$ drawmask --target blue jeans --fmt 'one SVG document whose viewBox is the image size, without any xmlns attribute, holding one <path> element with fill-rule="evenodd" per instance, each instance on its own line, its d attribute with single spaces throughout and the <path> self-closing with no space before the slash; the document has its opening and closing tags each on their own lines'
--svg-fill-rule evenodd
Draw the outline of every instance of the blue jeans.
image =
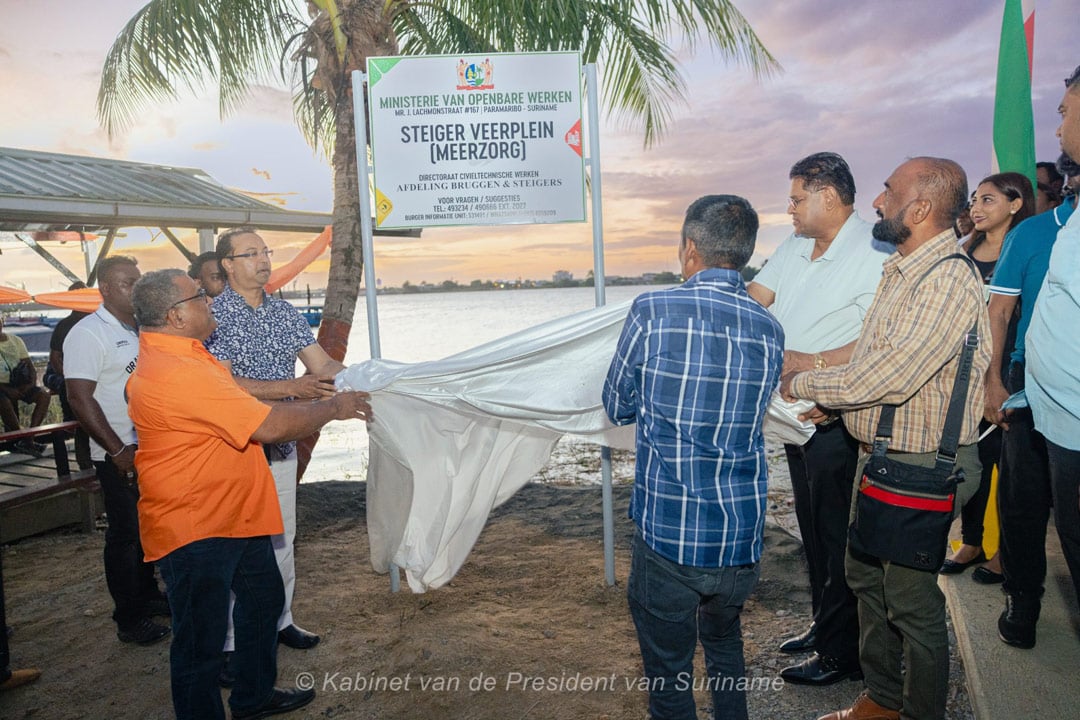
<svg viewBox="0 0 1080 720">
<path fill-rule="evenodd" d="M 693 720 L 697 718 L 693 692 L 695 686 L 711 690 L 716 720 L 744 720 L 748 717 L 745 690 L 738 689 L 745 672 L 740 616 L 743 604 L 755 586 L 760 570 L 758 564 L 738 567 L 703 568 L 680 565 L 660 556 L 648 546 L 637 531 L 634 539 L 628 589 L 629 606 L 637 631 L 644 669 L 650 690 L 649 710 L 653 720 Z M 695 684 L 693 680 L 693 659 L 699 639 L 704 650 L 708 680 Z"/>
<path fill-rule="evenodd" d="M 166 585 L 172 613 L 173 638 L 170 655 L 172 697 L 177 720 L 224 720 L 225 715 L 217 680 L 222 661 L 222 650 L 227 628 L 230 590 L 237 596 L 233 616 L 236 635 L 236 649 L 232 658 L 237 680 L 229 700 L 232 711 L 248 712 L 268 702 L 272 695 L 277 672 L 277 621 L 284 605 L 284 589 L 269 536 L 250 538 L 208 538 L 180 547 L 157 561 Z"/>
</svg>

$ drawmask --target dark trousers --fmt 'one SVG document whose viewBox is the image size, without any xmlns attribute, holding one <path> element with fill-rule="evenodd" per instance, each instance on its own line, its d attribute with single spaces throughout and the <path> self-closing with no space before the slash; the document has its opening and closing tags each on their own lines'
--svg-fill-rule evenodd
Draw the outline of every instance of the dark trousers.
<svg viewBox="0 0 1080 720">
<path fill-rule="evenodd" d="M 1045 549 L 1047 525 L 1052 506 L 1059 537 L 1075 586 L 1080 578 L 1080 513 L 1077 506 L 1077 486 L 1080 481 L 1079 453 L 1049 443 L 1035 427 L 1030 409 L 1013 411 L 1009 418 L 1009 429 L 1004 435 L 999 484 L 998 508 L 1002 529 L 1001 547 L 1006 593 L 1041 596 L 1047 571 Z M 1024 365 L 1014 362 L 1010 368 L 1006 384 L 1010 392 L 1017 392 L 1025 388 Z"/>
<path fill-rule="evenodd" d="M 818 429 L 808 443 L 802 446 L 785 445 L 793 490 L 796 514 L 806 553 L 817 639 L 815 648 L 819 653 L 852 663 L 858 660 L 858 617 L 857 602 L 845 579 L 845 558 L 852 492 L 858 458 L 858 444 L 844 428 L 842 422 L 835 422 Z"/>
<path fill-rule="evenodd" d="M 638 532 L 634 537 L 628 591 L 628 600 L 642 655 L 644 671 L 650 687 L 649 711 L 652 720 L 695 720 L 697 716 L 693 691 L 695 687 L 710 689 L 715 719 L 746 720 L 748 714 L 745 691 L 745 666 L 740 618 L 743 605 L 755 586 L 760 570 L 759 565 L 713 568 L 683 566 L 666 559 L 649 548 Z M 704 649 L 707 680 L 695 683 L 693 679 L 693 659 L 699 640 Z"/>
<path fill-rule="evenodd" d="M 1054 512 L 1055 524 L 1065 559 L 1069 568 L 1076 594 L 1080 599 L 1080 508 L 1078 502 L 1080 491 L 1080 451 L 1065 448 L 1047 440 L 1050 481 L 1054 502 Z"/>
<path fill-rule="evenodd" d="M 1001 549 L 1005 579 L 1004 588 L 1007 593 L 1041 596 L 1047 571 L 1045 549 L 1047 525 L 1052 506 L 1058 535 L 1076 592 L 1080 597 L 1080 509 L 1077 504 L 1080 487 L 1080 451 L 1070 450 L 1048 441 L 1035 429 L 1030 409 L 1013 411 L 1009 419 L 1009 430 L 1005 433 L 998 504 L 1002 531 Z M 1010 374 L 1010 392 L 1024 388 L 1023 365 L 1016 364 Z"/>
<path fill-rule="evenodd" d="M 977 547 L 981 547 L 983 543 L 985 512 L 988 505 L 994 467 L 998 466 L 999 480 L 999 495 L 1002 471 L 1001 464 L 1004 430 L 998 429 L 985 436 L 978 444 L 979 459 L 982 465 L 982 471 L 978 491 L 963 506 L 961 512 L 961 536 L 963 544 Z M 1017 323 L 1015 314 L 1009 323 L 1006 335 L 1006 359 L 1015 343 Z M 1001 379 L 1006 388 L 1010 386 L 1011 363 L 1006 362 L 1001 369 Z M 983 419 L 979 425 L 979 437 L 992 425 Z M 1021 382 L 1023 375 L 1023 365 L 1020 369 Z"/>
<path fill-rule="evenodd" d="M 985 511 L 988 505 L 993 469 L 999 465 L 1002 452 L 1002 431 L 997 429 L 978 442 L 978 451 L 982 469 L 979 489 L 963 507 L 961 511 L 961 536 L 963 544 L 979 547 L 983 545 Z M 979 429 L 980 436 L 991 425 L 984 420 L 980 422 Z"/>
<path fill-rule="evenodd" d="M 88 469 L 93 467 L 88 433 L 80 426 L 75 432 L 74 439 L 74 444 L 77 464 L 80 469 Z M 77 419 L 67 397 L 66 384 L 61 383 L 58 395 L 62 411 L 63 421 L 72 421 Z"/>
<path fill-rule="evenodd" d="M 1052 501 L 1046 440 L 1035 428 L 1030 409 L 1024 408 L 1013 412 L 1009 417 L 1009 429 L 1004 431 L 998 494 L 998 508 L 1001 530 L 1000 550 L 1005 578 L 1004 588 L 1007 593 L 1041 595 L 1047 569 L 1045 547 L 1047 527 Z M 1008 386 L 1011 393 L 1024 388 L 1023 365 L 1016 364 L 1010 372 Z"/>
<path fill-rule="evenodd" d="M 229 699 L 231 712 L 249 712 L 268 702 L 272 695 L 277 672 L 277 622 L 284 606 L 284 589 L 269 536 L 250 538 L 206 538 L 178 548 L 158 561 L 166 586 L 173 619 L 173 638 L 170 654 L 172 699 L 177 720 L 225 720 L 225 713 L 217 680 L 221 668 L 223 647 L 228 623 L 230 590 L 237 596 L 233 613 L 236 642 L 232 665 L 235 669 L 236 682 Z"/>
<path fill-rule="evenodd" d="M 860 661 L 869 697 L 886 708 L 902 709 L 902 717 L 911 720 L 942 720 L 945 715 L 949 676 L 949 648 L 944 595 L 938 585 L 938 574 L 912 569 L 860 553 L 849 548 L 847 559 L 847 579 L 858 600 L 860 628 Z M 964 469 L 968 479 L 957 487 L 957 502 L 962 506 L 976 490 L 980 475 L 977 449 L 970 445 L 958 447 L 957 465 Z M 901 453 L 890 456 L 897 461 L 922 467 L 934 467 L 937 452 L 924 453 Z M 869 455 L 863 454 L 858 465 L 859 476 Z"/>
<path fill-rule="evenodd" d="M 140 541 L 137 506 L 139 495 L 137 484 L 121 475 L 113 463 L 108 460 L 93 462 L 101 485 L 108 523 L 105 535 L 104 564 L 107 585 L 115 606 L 113 617 L 119 628 L 126 629 L 146 616 L 145 606 L 148 601 L 162 597 L 154 575 L 154 564 L 143 562 L 144 556 Z"/>
</svg>

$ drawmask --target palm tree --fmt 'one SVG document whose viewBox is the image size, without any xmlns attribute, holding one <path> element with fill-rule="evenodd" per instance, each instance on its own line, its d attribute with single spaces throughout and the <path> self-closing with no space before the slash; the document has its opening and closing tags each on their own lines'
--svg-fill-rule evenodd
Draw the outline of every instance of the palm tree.
<svg viewBox="0 0 1080 720">
<path fill-rule="evenodd" d="M 580 50 L 585 63 L 597 63 L 602 79 L 601 96 L 605 109 L 624 122 L 640 123 L 646 146 L 659 140 L 677 101 L 684 99 L 686 87 L 667 39 L 679 39 L 692 50 L 702 39 L 723 58 L 746 65 L 761 76 L 779 67 L 730 0 L 347 0 L 307 0 L 307 18 L 301 17 L 296 0 L 150 0 L 123 28 L 106 57 L 98 97 L 98 117 L 111 137 L 131 124 L 144 107 L 175 97 L 182 86 L 197 91 L 216 83 L 222 117 L 242 104 L 251 85 L 271 81 L 277 73 L 293 86 L 297 122 L 310 143 L 330 156 L 334 172 L 333 237 L 327 293 L 319 341 L 331 356 L 344 359 L 358 296 L 362 265 L 360 218 L 350 77 L 351 70 L 364 70 L 368 56 Z"/>
</svg>

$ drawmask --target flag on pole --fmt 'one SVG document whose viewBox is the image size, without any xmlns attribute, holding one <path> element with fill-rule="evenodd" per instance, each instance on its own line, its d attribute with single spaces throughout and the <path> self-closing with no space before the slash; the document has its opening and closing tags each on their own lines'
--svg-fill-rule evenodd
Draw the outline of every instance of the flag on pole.
<svg viewBox="0 0 1080 720">
<path fill-rule="evenodd" d="M 1036 175 L 1035 170 L 1034 127 L 1031 92 L 1035 0 L 1005 0 L 999 51 L 993 126 L 993 172 L 1015 171 L 1027 175 L 1035 188 Z"/>
</svg>

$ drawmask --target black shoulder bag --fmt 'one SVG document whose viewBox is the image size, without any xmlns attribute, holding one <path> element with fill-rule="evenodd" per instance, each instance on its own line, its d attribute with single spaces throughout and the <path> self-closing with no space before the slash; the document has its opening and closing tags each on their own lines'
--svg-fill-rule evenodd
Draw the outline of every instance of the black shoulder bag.
<svg viewBox="0 0 1080 720">
<path fill-rule="evenodd" d="M 955 468 L 959 436 L 962 424 L 975 348 L 978 344 L 977 318 L 965 338 L 934 468 L 927 468 L 896 461 L 886 455 L 892 432 L 896 405 L 883 406 L 875 436 L 872 453 L 865 466 L 858 490 L 854 519 L 849 529 L 849 545 L 854 551 L 918 570 L 937 572 L 945 558 L 949 528 L 952 524 L 957 485 L 965 479 L 963 468 Z M 938 262 L 959 257 L 970 263 L 963 255 L 955 254 Z"/>
<path fill-rule="evenodd" d="M 13 387 L 20 388 L 31 383 L 33 376 L 33 368 L 29 359 L 22 359 L 13 366 L 8 363 L 6 358 L 3 358 L 5 364 L 8 368 L 9 374 L 8 384 Z"/>
</svg>

